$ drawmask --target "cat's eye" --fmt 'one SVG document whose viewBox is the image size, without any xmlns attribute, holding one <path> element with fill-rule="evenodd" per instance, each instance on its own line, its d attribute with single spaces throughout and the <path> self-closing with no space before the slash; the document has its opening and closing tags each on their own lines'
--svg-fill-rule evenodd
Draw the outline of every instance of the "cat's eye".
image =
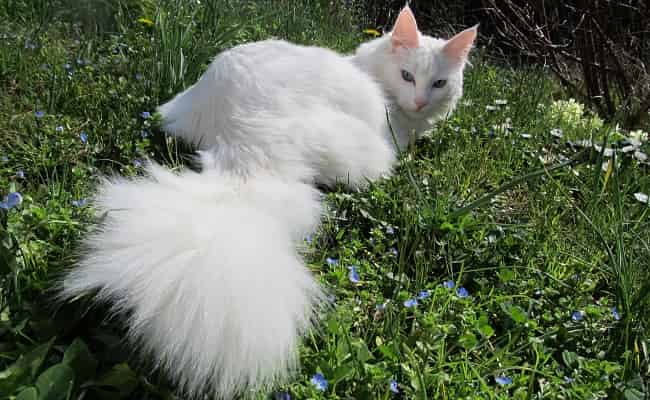
<svg viewBox="0 0 650 400">
<path fill-rule="evenodd" d="M 434 81 L 432 86 L 435 88 L 441 88 L 445 86 L 447 82 L 446 80 L 438 80 Z"/>
<path fill-rule="evenodd" d="M 415 82 L 415 80 L 412 74 L 409 72 L 405 70 L 401 70 L 401 75 L 404 80 L 408 82 Z"/>
</svg>

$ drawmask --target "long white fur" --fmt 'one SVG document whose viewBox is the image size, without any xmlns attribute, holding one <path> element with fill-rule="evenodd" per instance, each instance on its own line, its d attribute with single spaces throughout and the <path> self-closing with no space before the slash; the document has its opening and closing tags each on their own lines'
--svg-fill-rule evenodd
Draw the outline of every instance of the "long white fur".
<svg viewBox="0 0 650 400">
<path fill-rule="evenodd" d="M 323 302 L 321 290 L 302 263 L 298 249 L 303 237 L 317 228 L 321 211 L 318 192 L 310 185 L 315 181 L 330 185 L 340 181 L 354 188 L 390 172 L 396 155 L 386 116 L 387 108 L 400 148 L 407 145 L 413 132 L 417 136 L 454 107 L 462 92 L 464 57 L 450 59 L 466 49 L 467 36 L 451 50 L 446 41 L 427 37 L 418 32 L 411 14 L 400 27 L 399 33 L 407 35 L 405 43 L 420 43 L 416 48 L 395 47 L 391 33 L 361 46 L 353 56 L 343 56 L 329 50 L 270 40 L 238 46 L 218 55 L 198 82 L 159 108 L 167 132 L 197 145 L 202 151 L 202 173 L 183 171 L 179 175 L 154 164 L 147 166 L 148 178 L 107 180 L 100 189 L 95 202 L 99 212 L 108 211 L 105 223 L 86 240 L 86 256 L 63 280 L 62 297 L 67 299 L 97 288 L 97 299 L 111 303 L 117 313 L 127 315 L 130 337 L 154 358 L 187 395 L 194 398 L 206 393 L 225 399 L 286 380 L 296 366 L 296 346 L 301 334 L 310 327 L 316 307 Z M 403 81 L 400 70 L 409 68 L 423 87 Z M 438 79 L 448 79 L 446 87 L 430 91 L 430 83 Z M 417 112 L 414 99 L 426 97 L 428 105 Z M 408 6 L 399 16 L 409 16 Z"/>
<path fill-rule="evenodd" d="M 116 312 L 129 315 L 128 324 L 131 339 L 156 358 L 160 367 L 170 372 L 178 385 L 190 396 L 198 396 L 201 390 L 208 389 L 227 400 L 248 387 L 262 387 L 286 378 L 296 366 L 297 340 L 310 324 L 315 309 L 322 298 L 319 287 L 304 266 L 296 249 L 305 236 L 316 229 L 320 216 L 319 193 L 309 185 L 262 174 L 246 179 L 209 169 L 200 174 L 190 171 L 176 174 L 152 163 L 148 168 L 149 178 L 133 180 L 118 179 L 105 182 L 94 203 L 100 213 L 108 211 L 104 224 L 85 241 L 87 255 L 64 280 L 63 297 L 73 297 L 95 288 L 99 289 L 96 299 L 110 302 Z"/>
<path fill-rule="evenodd" d="M 198 82 L 160 108 L 165 130 L 216 154 L 224 168 L 246 175 L 258 170 L 272 170 L 285 177 L 295 177 L 295 165 L 307 165 L 316 172 L 321 183 L 330 184 L 337 180 L 355 186 L 364 183 L 364 176 L 373 179 L 390 172 L 394 159 L 394 151 L 388 136 L 383 94 L 380 86 L 357 66 L 330 50 L 316 47 L 300 46 L 277 40 L 269 40 L 237 46 L 218 55 Z"/>
</svg>

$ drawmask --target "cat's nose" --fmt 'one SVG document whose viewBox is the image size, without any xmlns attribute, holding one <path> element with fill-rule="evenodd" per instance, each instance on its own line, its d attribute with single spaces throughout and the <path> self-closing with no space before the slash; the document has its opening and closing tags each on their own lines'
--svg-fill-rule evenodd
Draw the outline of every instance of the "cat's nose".
<svg viewBox="0 0 650 400">
<path fill-rule="evenodd" d="M 416 110 L 419 111 L 427 105 L 429 103 L 425 100 L 417 99 L 415 101 L 416 106 Z"/>
</svg>

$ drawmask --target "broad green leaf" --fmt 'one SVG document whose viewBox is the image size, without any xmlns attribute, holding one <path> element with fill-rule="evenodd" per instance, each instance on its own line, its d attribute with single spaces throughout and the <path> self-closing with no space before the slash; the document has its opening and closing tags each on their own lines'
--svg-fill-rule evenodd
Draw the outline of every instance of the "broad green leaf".
<svg viewBox="0 0 650 400">
<path fill-rule="evenodd" d="M 460 345 L 466 349 L 470 349 L 477 345 L 478 344 L 478 340 L 474 334 L 470 332 L 469 332 L 460 337 L 459 340 Z"/>
<path fill-rule="evenodd" d="M 445 222 L 440 225 L 440 230 L 445 231 L 453 231 L 455 230 L 455 226 L 452 224 L 448 222 Z"/>
<path fill-rule="evenodd" d="M 38 392 L 36 388 L 34 387 L 29 387 L 25 389 L 24 389 L 20 392 L 16 398 L 16 400 L 38 400 Z"/>
<path fill-rule="evenodd" d="M 479 330 L 482 336 L 486 338 L 488 338 L 492 336 L 495 332 L 493 328 L 488 324 L 482 324 L 484 325 L 479 325 Z"/>
<path fill-rule="evenodd" d="M 49 368 L 40 375 L 36 382 L 36 387 L 38 390 L 38 400 L 63 400 L 67 398 L 73 386 L 75 377 L 74 372 L 67 364 L 59 363 Z"/>
<path fill-rule="evenodd" d="M 5 370 L 0 373 L 0 393 L 11 393 L 15 391 L 20 384 L 35 378 L 52 345 L 54 337 L 51 340 L 36 347 L 28 353 L 22 356 Z"/>
<path fill-rule="evenodd" d="M 346 378 L 352 375 L 355 371 L 356 366 L 355 363 L 349 362 L 350 363 L 345 363 L 336 368 L 333 372 L 329 381 L 333 385 Z"/>
<path fill-rule="evenodd" d="M 115 365 L 115 366 L 101 377 L 94 385 L 96 386 L 93 391 L 95 392 L 95 397 L 92 398 L 116 400 L 124 399 L 131 394 L 138 384 L 138 380 L 136 375 L 126 363 L 125 363 Z"/>
<path fill-rule="evenodd" d="M 358 341 L 354 346 L 356 348 L 357 358 L 360 362 L 364 363 L 369 360 L 374 358 L 372 354 L 370 352 L 366 344 L 362 341 Z"/>
<path fill-rule="evenodd" d="M 511 281 L 515 278 L 515 275 L 513 270 L 509 268 L 500 268 L 498 272 L 498 276 L 501 282 L 505 283 Z"/>
<path fill-rule="evenodd" d="M 647 399 L 646 394 L 646 389 L 643 380 L 638 374 L 637 376 L 627 381 L 625 386 L 624 395 L 624 400 L 640 400 Z"/>
<path fill-rule="evenodd" d="M 646 399 L 645 393 L 642 391 L 636 388 L 630 388 L 630 387 L 625 389 L 624 394 L 624 399 L 627 400 L 642 400 Z"/>
<path fill-rule="evenodd" d="M 70 345 L 66 350 L 62 362 L 70 366 L 75 372 L 76 377 L 79 383 L 85 382 L 85 381 L 94 377 L 98 362 L 93 356 L 86 345 L 81 339 L 77 338 Z"/>
<path fill-rule="evenodd" d="M 579 357 L 576 353 L 568 351 L 565 350 L 562 354 L 562 358 L 566 366 L 572 368 L 576 367 L 579 359 Z"/>
<path fill-rule="evenodd" d="M 337 361 L 340 363 L 346 360 L 351 357 L 351 350 L 348 345 L 346 341 L 347 340 L 340 340 L 337 345 L 336 349 L 336 353 Z"/>
<path fill-rule="evenodd" d="M 392 341 L 391 343 L 385 344 L 378 346 L 378 349 L 382 355 L 386 357 L 389 360 L 394 362 L 398 361 L 398 357 L 394 347 L 392 344 Z"/>
<path fill-rule="evenodd" d="M 525 311 L 520 307 L 516 305 L 509 305 L 509 306 L 505 308 L 508 314 L 512 319 L 515 323 L 522 324 L 526 322 L 528 318 L 528 317 Z"/>
<path fill-rule="evenodd" d="M 486 314 L 483 314 L 479 317 L 478 322 L 478 329 L 481 334 L 482 335 L 486 338 L 488 338 L 494 335 L 494 330 L 489 323 L 489 320 Z"/>
</svg>

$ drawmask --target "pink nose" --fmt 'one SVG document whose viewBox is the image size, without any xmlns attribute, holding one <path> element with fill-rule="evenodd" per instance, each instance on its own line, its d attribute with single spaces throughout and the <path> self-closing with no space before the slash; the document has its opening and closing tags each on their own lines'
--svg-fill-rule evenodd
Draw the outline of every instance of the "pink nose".
<svg viewBox="0 0 650 400">
<path fill-rule="evenodd" d="M 415 100 L 416 108 L 417 111 L 419 111 L 427 105 L 428 103 L 427 101 L 421 100 L 417 99 L 419 100 Z"/>
</svg>

